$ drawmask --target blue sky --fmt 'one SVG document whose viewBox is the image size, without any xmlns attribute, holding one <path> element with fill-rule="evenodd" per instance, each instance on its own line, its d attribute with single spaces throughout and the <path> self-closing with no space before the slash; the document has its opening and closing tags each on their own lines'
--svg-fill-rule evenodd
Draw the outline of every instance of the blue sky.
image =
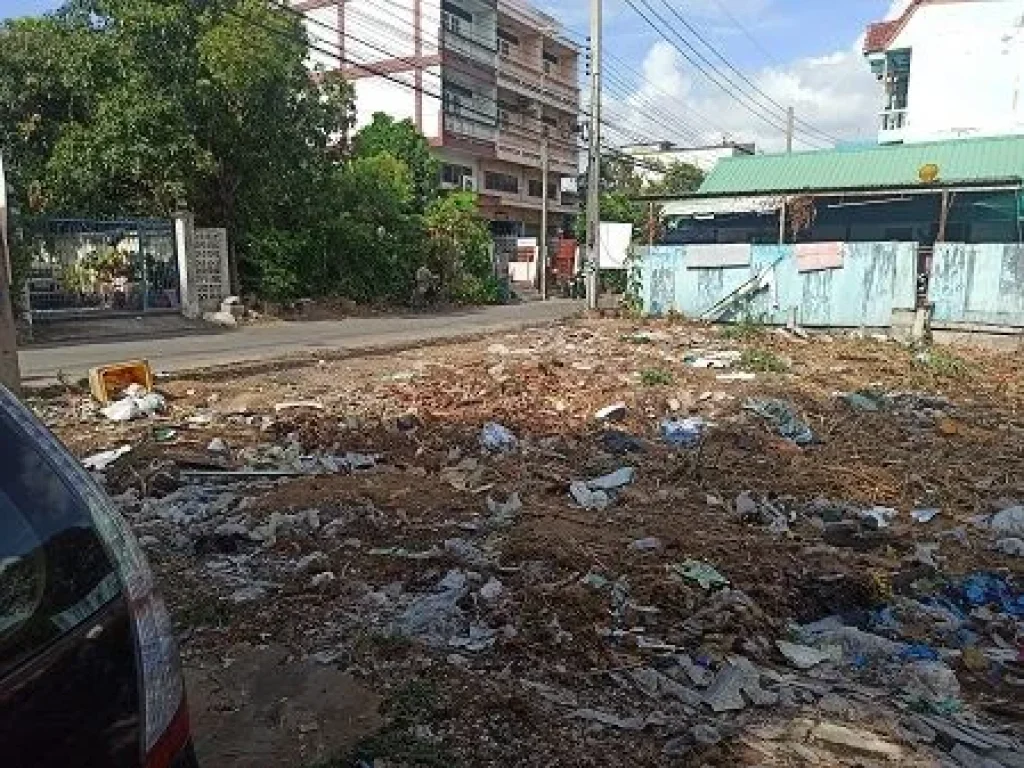
<svg viewBox="0 0 1024 768">
<path fill-rule="evenodd" d="M 821 142 L 821 133 L 844 140 L 870 140 L 874 134 L 879 91 L 856 47 L 866 25 L 897 11 L 907 0 L 645 0 L 684 32 L 665 5 L 674 8 L 762 91 L 754 99 L 795 106 L 798 118 L 816 129 L 799 138 L 798 145 L 808 148 Z M 776 106 L 765 106 L 771 119 L 756 116 L 695 68 L 675 46 L 666 41 L 623 0 L 605 0 L 605 47 L 616 58 L 605 65 L 617 82 L 605 96 L 612 118 L 624 131 L 613 139 L 622 144 L 640 136 L 686 143 L 718 141 L 725 136 L 737 140 L 753 140 L 766 149 L 779 148 L 783 138 L 774 127 Z M 536 4 L 562 21 L 576 37 L 587 34 L 590 0 L 533 0 Z M 58 7 L 57 0 L 2 0 L 5 17 L 41 13 Z M 685 33 L 697 47 L 701 44 Z"/>
</svg>

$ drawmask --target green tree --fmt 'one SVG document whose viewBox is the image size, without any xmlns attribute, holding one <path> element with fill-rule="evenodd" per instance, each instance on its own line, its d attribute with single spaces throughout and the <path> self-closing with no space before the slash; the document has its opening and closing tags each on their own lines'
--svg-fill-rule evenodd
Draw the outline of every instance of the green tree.
<svg viewBox="0 0 1024 768">
<path fill-rule="evenodd" d="M 457 192 L 441 197 L 430 204 L 425 215 L 425 225 L 427 236 L 428 266 L 441 277 L 441 288 L 452 300 L 462 303 L 493 303 L 499 299 L 499 289 L 494 273 L 492 258 L 492 238 L 486 221 L 480 216 L 476 194 L 468 192 Z"/>
<path fill-rule="evenodd" d="M 438 195 L 440 179 L 440 163 L 433 155 L 428 141 L 410 119 L 397 121 L 385 113 L 375 113 L 371 121 L 354 136 L 353 150 L 356 157 L 371 157 L 385 152 L 405 163 L 412 175 L 415 205 L 423 211 Z"/>
<path fill-rule="evenodd" d="M 686 163 L 674 163 L 667 167 L 661 180 L 648 184 L 644 190 L 644 194 L 681 195 L 696 192 L 704 182 L 705 174 L 700 168 Z"/>
</svg>

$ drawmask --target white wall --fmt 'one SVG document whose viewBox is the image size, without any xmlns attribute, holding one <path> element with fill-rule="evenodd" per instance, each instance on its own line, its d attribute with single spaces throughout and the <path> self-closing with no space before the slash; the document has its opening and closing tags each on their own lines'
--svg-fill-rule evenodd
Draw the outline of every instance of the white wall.
<svg viewBox="0 0 1024 768">
<path fill-rule="evenodd" d="M 311 69 L 321 68 L 326 71 L 334 70 L 342 66 L 340 59 L 341 51 L 339 44 L 341 36 L 333 30 L 339 28 L 339 18 L 337 6 L 330 6 L 306 12 L 307 20 L 305 25 L 310 44 L 310 50 L 307 65 Z"/>
<path fill-rule="evenodd" d="M 379 77 L 357 78 L 354 82 L 357 112 L 357 129 L 371 122 L 374 114 L 380 111 L 389 114 L 397 121 L 408 119 L 415 121 L 415 91 L 391 80 Z M 388 76 L 396 80 L 411 84 L 415 81 L 412 73 L 407 72 Z"/>
<path fill-rule="evenodd" d="M 926 5 L 919 8 L 889 50 L 912 49 L 908 101 L 908 121 L 903 133 L 903 141 L 910 142 L 965 137 L 1024 133 L 1024 0 L 976 0 Z"/>
<path fill-rule="evenodd" d="M 690 164 L 709 174 L 721 159 L 742 154 L 733 147 L 712 147 L 710 148 L 680 149 L 663 152 L 627 152 L 631 155 L 641 160 L 655 161 L 668 166 L 680 163 Z M 636 173 L 646 182 L 660 181 L 665 175 L 642 167 L 636 167 Z"/>
</svg>

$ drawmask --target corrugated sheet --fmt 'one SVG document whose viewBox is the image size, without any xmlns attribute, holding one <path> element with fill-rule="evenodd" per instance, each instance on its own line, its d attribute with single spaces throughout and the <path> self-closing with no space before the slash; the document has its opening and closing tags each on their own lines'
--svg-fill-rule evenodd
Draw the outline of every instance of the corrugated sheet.
<svg viewBox="0 0 1024 768">
<path fill-rule="evenodd" d="M 799 272 L 795 245 L 756 245 L 751 248 L 751 266 L 733 267 L 691 268 L 692 246 L 657 246 L 639 251 L 645 313 L 658 316 L 674 311 L 695 317 L 712 307 L 768 268 L 774 266 L 772 286 L 754 295 L 747 307 L 734 307 L 724 319 L 735 319 L 748 314 L 774 324 L 785 324 L 795 309 L 798 323 L 811 327 L 886 327 L 890 325 L 893 311 L 911 309 L 915 306 L 917 245 L 913 243 L 843 243 L 843 268 Z"/>
<path fill-rule="evenodd" d="M 967 139 L 904 145 L 880 146 L 799 153 L 726 158 L 720 161 L 701 187 L 700 194 L 752 195 L 777 192 L 920 186 L 919 171 L 926 164 L 936 164 L 940 170 L 939 182 L 945 184 L 992 181 L 1024 177 L 1024 136 L 983 139 Z"/>
<path fill-rule="evenodd" d="M 945 243 L 936 245 L 928 298 L 934 303 L 933 320 L 937 323 L 967 323 L 1015 327 L 1024 327 L 1024 245 L 1010 244 L 960 244 Z"/>
</svg>

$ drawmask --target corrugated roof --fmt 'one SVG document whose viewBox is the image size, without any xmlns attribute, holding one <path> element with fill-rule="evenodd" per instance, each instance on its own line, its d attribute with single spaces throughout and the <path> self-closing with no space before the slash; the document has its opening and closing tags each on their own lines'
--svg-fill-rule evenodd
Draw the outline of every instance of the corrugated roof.
<svg viewBox="0 0 1024 768">
<path fill-rule="evenodd" d="M 1024 177 L 1024 135 L 983 139 L 965 139 L 913 144 L 827 150 L 810 152 L 725 158 L 719 162 L 700 188 L 699 194 L 726 194 L 745 195 L 761 193 L 920 186 L 919 170 L 928 163 L 939 166 L 938 184 L 992 182 Z"/>
</svg>

